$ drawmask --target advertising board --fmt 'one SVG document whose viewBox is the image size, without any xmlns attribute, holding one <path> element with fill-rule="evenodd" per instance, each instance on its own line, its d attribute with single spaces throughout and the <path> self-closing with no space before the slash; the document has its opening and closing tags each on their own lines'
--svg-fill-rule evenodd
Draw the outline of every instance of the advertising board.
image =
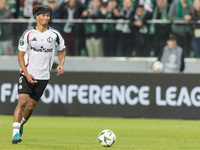
<svg viewBox="0 0 200 150">
<path fill-rule="evenodd" d="M 65 72 L 63 76 L 57 77 L 55 72 L 52 72 L 50 81 L 34 112 L 34 115 L 83 116 L 118 117 L 133 117 L 156 118 L 175 118 L 200 119 L 200 79 L 198 74 L 169 74 L 137 73 L 115 73 L 81 72 Z M 19 72 L 15 71 L 0 71 L 0 114 L 13 114 L 16 105 L 18 100 L 17 91 L 18 86 Z"/>
</svg>

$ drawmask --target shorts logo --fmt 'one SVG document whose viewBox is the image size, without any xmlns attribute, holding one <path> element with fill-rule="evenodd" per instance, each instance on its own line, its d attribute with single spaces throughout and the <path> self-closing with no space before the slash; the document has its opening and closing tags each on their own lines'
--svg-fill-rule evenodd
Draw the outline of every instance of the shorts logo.
<svg viewBox="0 0 200 150">
<path fill-rule="evenodd" d="M 18 89 L 21 90 L 23 88 L 22 83 L 23 77 L 22 75 L 19 79 L 19 84 Z"/>
<path fill-rule="evenodd" d="M 23 88 L 21 84 L 19 85 L 19 89 L 22 89 Z"/>
<path fill-rule="evenodd" d="M 24 41 L 22 40 L 19 41 L 20 46 L 23 46 L 24 45 Z"/>
<path fill-rule="evenodd" d="M 53 38 L 52 37 L 48 37 L 47 40 L 48 43 L 52 43 L 53 42 Z"/>
<path fill-rule="evenodd" d="M 23 76 L 22 75 L 19 79 L 19 83 L 22 83 Z"/>
</svg>

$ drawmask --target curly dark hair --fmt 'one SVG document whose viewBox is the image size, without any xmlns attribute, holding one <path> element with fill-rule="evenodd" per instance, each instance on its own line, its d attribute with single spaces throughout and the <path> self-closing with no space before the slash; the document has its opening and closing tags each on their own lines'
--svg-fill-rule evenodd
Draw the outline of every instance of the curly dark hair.
<svg viewBox="0 0 200 150">
<path fill-rule="evenodd" d="M 47 5 L 36 5 L 33 9 L 33 14 L 34 16 L 45 13 L 50 13 L 50 16 L 53 12 L 53 11 L 51 7 Z"/>
</svg>

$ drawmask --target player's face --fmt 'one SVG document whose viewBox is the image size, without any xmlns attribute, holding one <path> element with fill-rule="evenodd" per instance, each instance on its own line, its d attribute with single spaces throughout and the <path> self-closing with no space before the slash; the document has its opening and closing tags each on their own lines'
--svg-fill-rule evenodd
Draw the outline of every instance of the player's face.
<svg viewBox="0 0 200 150">
<path fill-rule="evenodd" d="M 37 15 L 36 18 L 39 24 L 43 25 L 47 25 L 50 19 L 50 14 L 39 14 L 41 15 Z"/>
</svg>

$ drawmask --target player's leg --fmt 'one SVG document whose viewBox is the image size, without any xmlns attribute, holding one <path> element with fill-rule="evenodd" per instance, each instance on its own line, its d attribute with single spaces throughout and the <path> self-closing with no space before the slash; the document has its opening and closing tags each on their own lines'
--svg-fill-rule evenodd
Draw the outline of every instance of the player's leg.
<svg viewBox="0 0 200 150">
<path fill-rule="evenodd" d="M 13 130 L 13 134 L 12 143 L 14 144 L 22 141 L 21 136 L 20 138 L 19 132 L 21 125 L 22 114 L 23 114 L 26 104 L 29 98 L 29 95 L 27 94 L 19 94 L 19 100 L 14 112 Z"/>
<path fill-rule="evenodd" d="M 23 129 L 24 125 L 28 120 L 32 114 L 33 111 L 35 107 L 38 102 L 39 101 L 32 100 L 34 99 L 29 98 L 26 106 L 24 110 L 23 115 L 21 120 L 21 124 L 19 132 L 20 137 L 21 137 L 23 133 Z"/>
<path fill-rule="evenodd" d="M 30 94 L 26 104 L 26 106 L 24 110 L 23 114 L 21 118 L 21 124 L 19 133 L 20 137 L 21 137 L 23 133 L 23 129 L 24 125 L 28 120 L 32 114 L 35 108 L 35 107 L 40 99 L 40 98 L 42 95 L 44 91 L 46 86 L 47 86 L 48 82 L 48 80 L 44 80 L 40 81 L 38 79 L 38 83 L 34 85 L 34 89 L 33 89 L 31 94 Z"/>
<path fill-rule="evenodd" d="M 33 112 L 35 107 L 38 102 L 39 101 L 34 100 L 30 98 L 28 101 L 24 111 L 21 123 L 21 125 L 24 125 L 28 120 L 32 114 L 32 112 Z"/>
</svg>

